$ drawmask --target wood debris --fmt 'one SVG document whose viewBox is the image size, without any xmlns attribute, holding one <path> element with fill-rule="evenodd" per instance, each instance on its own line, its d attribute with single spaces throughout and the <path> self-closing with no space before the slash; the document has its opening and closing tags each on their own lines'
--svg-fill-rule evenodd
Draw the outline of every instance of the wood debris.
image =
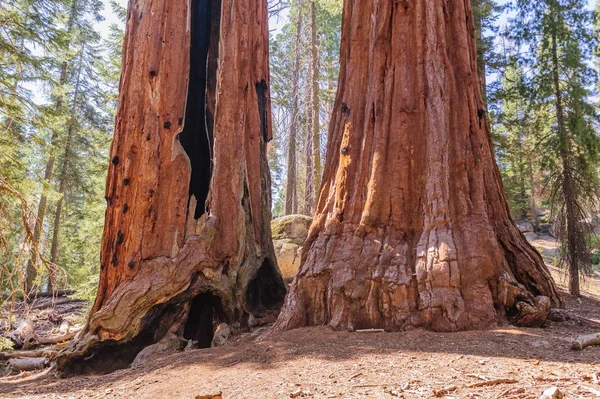
<svg viewBox="0 0 600 399">
<path fill-rule="evenodd" d="M 459 388 L 458 387 L 453 385 L 453 386 L 446 387 L 439 390 L 433 390 L 433 395 L 436 397 L 442 397 L 448 394 L 457 390 Z"/>
<path fill-rule="evenodd" d="M 472 388 L 479 387 L 492 386 L 502 384 L 514 384 L 519 382 L 518 380 L 512 379 L 493 379 L 471 384 L 465 386 L 465 388 Z"/>
<path fill-rule="evenodd" d="M 595 334 L 579 336 L 572 344 L 571 349 L 576 350 L 582 350 L 590 346 L 600 345 L 600 333 Z"/>
</svg>

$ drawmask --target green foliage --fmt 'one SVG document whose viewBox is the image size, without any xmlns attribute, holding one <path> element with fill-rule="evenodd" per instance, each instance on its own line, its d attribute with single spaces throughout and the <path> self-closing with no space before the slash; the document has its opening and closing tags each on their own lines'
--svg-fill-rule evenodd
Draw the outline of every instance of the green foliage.
<svg viewBox="0 0 600 399">
<path fill-rule="evenodd" d="M 542 116 L 542 126 L 533 130 L 527 136 L 539 150 L 539 165 L 544 174 L 543 179 L 552 213 L 562 245 L 564 260 L 575 270 L 590 270 L 590 250 L 586 238 L 589 233 L 585 220 L 593 216 L 600 194 L 598 175 L 600 156 L 600 138 L 596 130 L 599 120 L 595 100 L 597 75 L 591 66 L 592 54 L 598 43 L 598 36 L 593 27 L 593 14 L 587 8 L 587 2 L 582 0 L 546 0 L 536 2 L 517 0 L 514 9 L 516 13 L 512 19 L 508 37 L 516 44 L 518 67 L 528 72 L 522 75 L 525 104 L 521 107 L 530 118 Z"/>
<path fill-rule="evenodd" d="M 41 254 L 50 260 L 53 245 L 57 249 L 55 261 L 66 273 L 57 274 L 54 288 L 77 288 L 90 286 L 90 277 L 98 273 L 100 244 L 105 206 L 104 187 L 107 162 L 117 104 L 125 10 L 113 1 L 112 12 L 120 17 L 120 23 L 111 26 L 101 36 L 103 0 L 14 0 L 0 4 L 0 86 L 0 173 L 35 210 L 43 195 L 47 202 L 38 245 Z M 0 262 L 7 271 L 0 280 L 0 297 L 19 289 L 23 281 L 24 266 L 30 258 L 31 246 L 26 237 L 26 228 L 33 229 L 36 219 L 30 215 L 25 219 L 21 217 L 21 202 L 14 197 L 0 194 L 0 227 L 6 239 L 0 249 Z M 39 264 L 39 259 L 32 258 L 38 270 L 37 282 L 42 289 L 47 285 L 49 272 Z M 60 202 L 63 216 L 55 224 Z M 51 240 L 56 229 L 56 240 Z"/>
<path fill-rule="evenodd" d="M 15 349 L 14 348 L 14 344 L 10 339 L 0 336 L 0 351 L 11 350 Z"/>
</svg>

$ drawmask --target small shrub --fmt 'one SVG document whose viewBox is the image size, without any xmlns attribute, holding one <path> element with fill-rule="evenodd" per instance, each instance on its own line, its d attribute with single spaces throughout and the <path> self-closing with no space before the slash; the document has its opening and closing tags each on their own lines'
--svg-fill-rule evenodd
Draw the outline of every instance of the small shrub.
<svg viewBox="0 0 600 399">
<path fill-rule="evenodd" d="M 0 336 L 0 349 L 1 351 L 8 350 L 13 350 L 14 348 L 14 344 L 11 340 Z"/>
</svg>

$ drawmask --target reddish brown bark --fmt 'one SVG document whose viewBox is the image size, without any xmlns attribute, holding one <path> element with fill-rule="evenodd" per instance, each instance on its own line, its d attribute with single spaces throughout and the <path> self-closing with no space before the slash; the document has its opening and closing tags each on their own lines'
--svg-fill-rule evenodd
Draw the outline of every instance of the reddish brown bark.
<svg viewBox="0 0 600 399">
<path fill-rule="evenodd" d="M 530 246 L 511 220 L 492 148 L 477 71 L 477 58 L 470 0 L 430 1 L 346 0 L 343 15 L 340 82 L 329 135 L 328 152 L 317 214 L 304 249 L 303 265 L 291 287 L 277 325 L 278 329 L 327 324 L 339 329 L 380 328 L 399 330 L 422 327 L 443 331 L 451 331 L 485 327 L 507 317 L 517 325 L 538 325 L 544 322 L 550 305 L 559 306 L 561 301 L 553 281 L 539 254 Z"/>
<path fill-rule="evenodd" d="M 265 148 L 271 137 L 268 56 L 267 7 L 265 0 L 192 0 L 191 6 L 172 0 L 133 0 L 129 6 L 125 41 L 120 101 L 106 190 L 108 205 L 103 240 L 99 291 L 83 335 L 59 359 L 59 368 L 68 373 L 92 365 L 106 371 L 127 365 L 143 347 L 158 341 L 169 332 L 191 339 L 206 339 L 216 322 L 244 323 L 250 315 L 259 316 L 268 308 L 276 308 L 282 304 L 285 288 L 274 259 L 270 228 L 270 181 Z"/>
</svg>

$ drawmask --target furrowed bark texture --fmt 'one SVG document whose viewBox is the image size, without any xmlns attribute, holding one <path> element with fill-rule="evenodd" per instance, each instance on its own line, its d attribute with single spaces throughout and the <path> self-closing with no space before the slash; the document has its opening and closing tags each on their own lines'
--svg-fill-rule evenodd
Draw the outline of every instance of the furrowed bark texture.
<svg viewBox="0 0 600 399">
<path fill-rule="evenodd" d="M 286 290 L 274 257 L 270 228 L 270 179 L 266 156 L 266 146 L 271 137 L 268 54 L 267 6 L 265 0 L 193 0 L 189 3 L 172 0 L 132 0 L 129 5 L 124 53 L 120 100 L 106 191 L 108 204 L 101 257 L 101 273 L 98 293 L 83 335 L 58 358 L 59 369 L 65 373 L 86 371 L 89 364 L 105 371 L 127 366 L 141 349 L 172 333 L 196 340 L 204 333 L 211 337 L 216 322 L 243 323 L 250 314 L 259 317 L 267 309 L 280 307 Z"/>
<path fill-rule="evenodd" d="M 511 220 L 498 170 L 494 158 L 477 71 L 477 59 L 470 0 L 428 1 L 346 0 L 343 17 L 340 82 L 329 134 L 328 153 L 317 214 L 304 249 L 302 266 L 292 285 L 276 326 L 283 329 L 326 324 L 339 329 L 379 328 L 399 330 L 421 327 L 442 331 L 482 328 L 505 318 L 518 325 L 540 325 L 545 321 L 550 305 L 561 306 L 561 300 L 551 276 L 538 253 L 525 239 Z"/>
</svg>

